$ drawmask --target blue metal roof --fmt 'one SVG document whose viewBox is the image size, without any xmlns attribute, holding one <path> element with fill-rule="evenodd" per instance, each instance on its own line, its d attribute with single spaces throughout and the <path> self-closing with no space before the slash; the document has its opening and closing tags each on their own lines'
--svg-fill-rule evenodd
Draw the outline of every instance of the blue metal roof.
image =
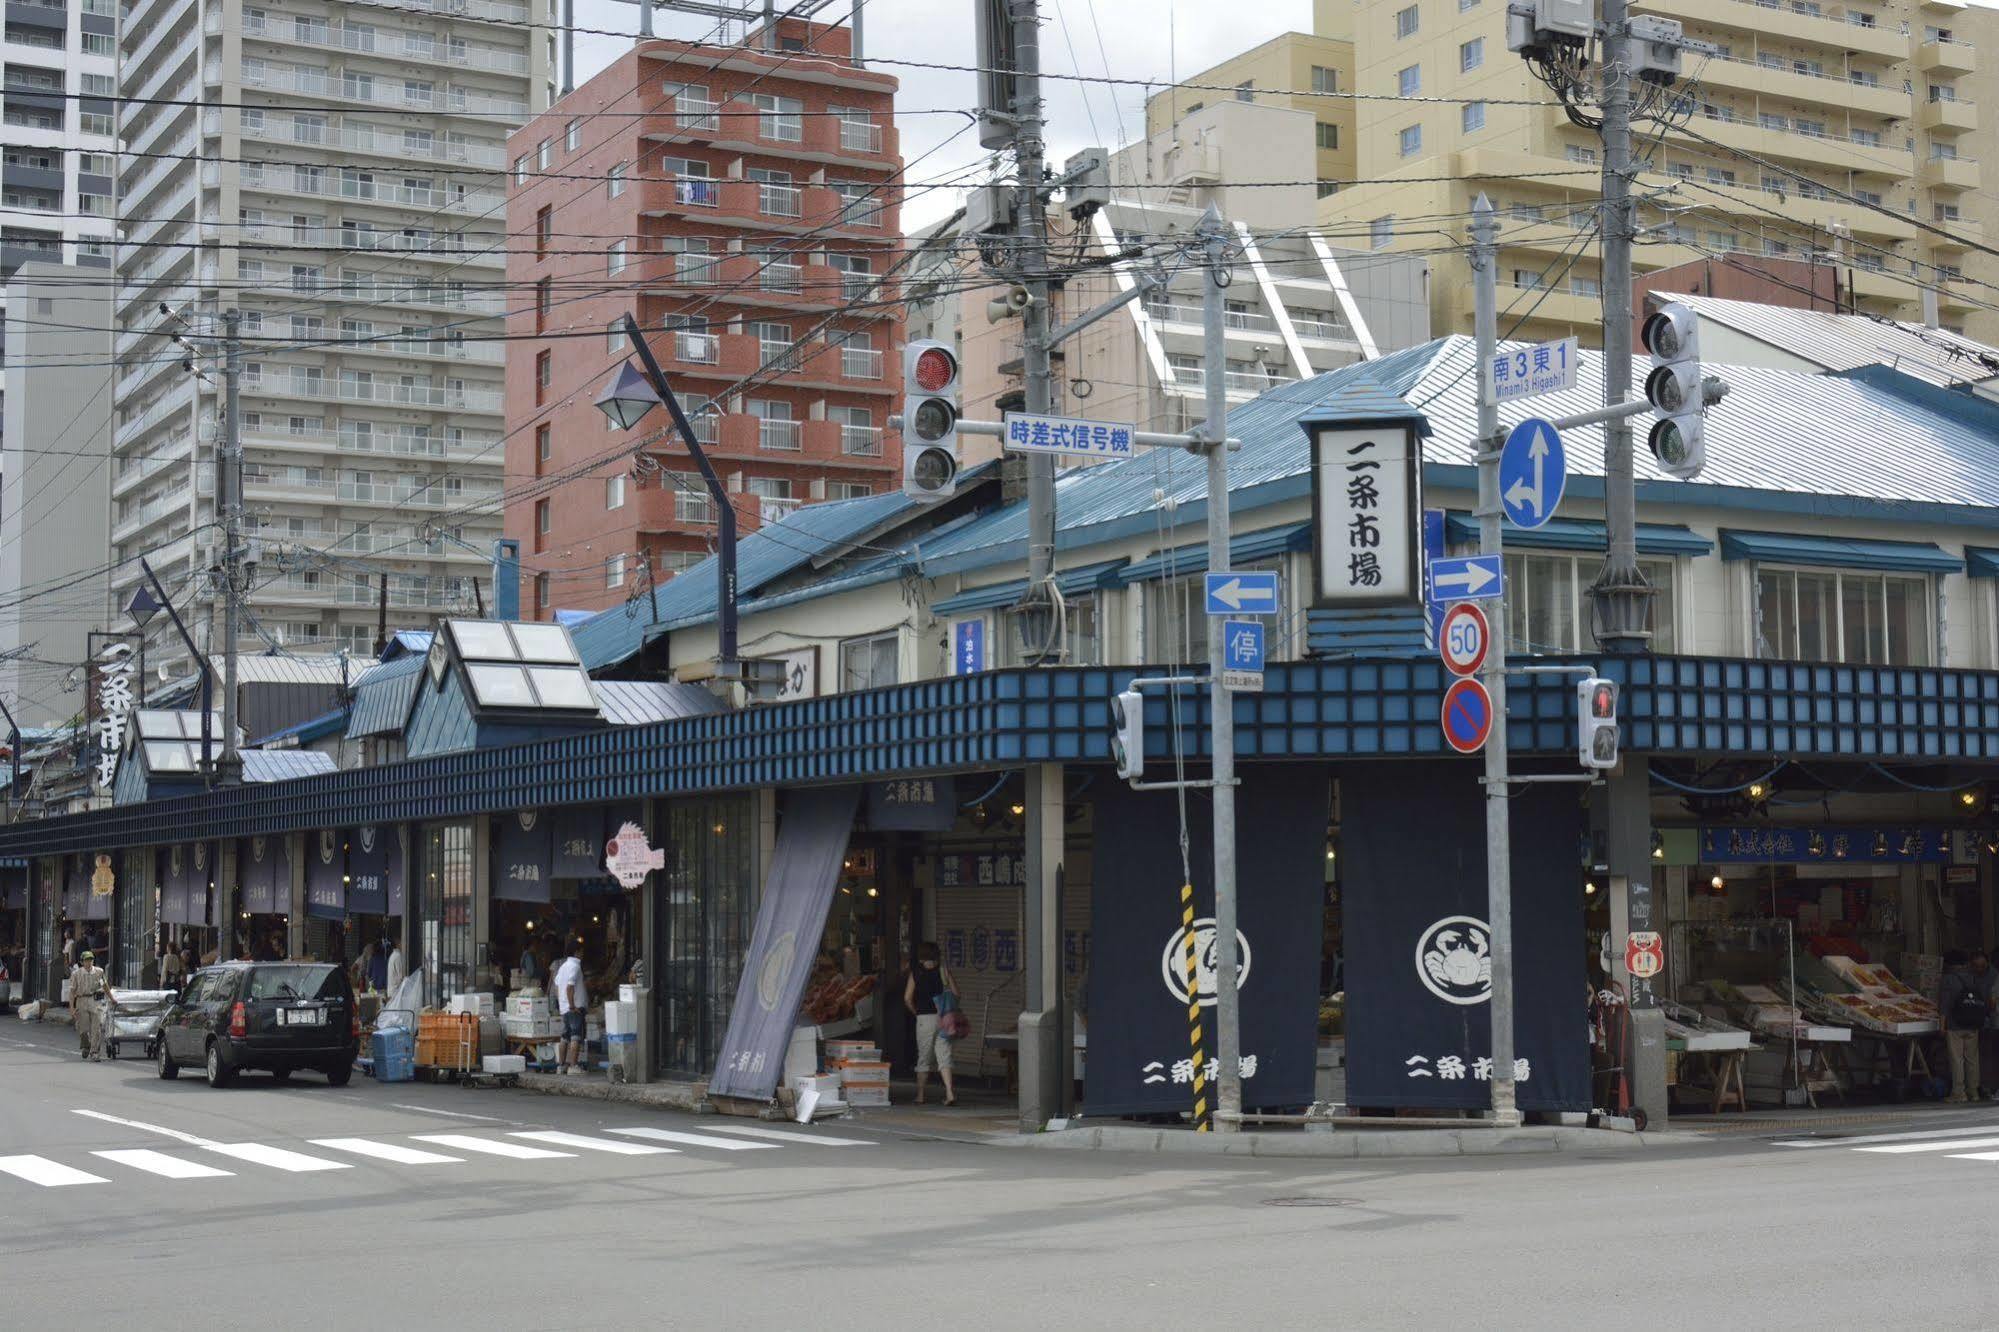
<svg viewBox="0 0 1999 1332">
<path fill-rule="evenodd" d="M 256 783 L 283 781 L 337 771 L 337 765 L 331 755 L 318 751 L 288 748 L 271 750 L 247 749 L 241 751 L 244 781 Z"/>
<path fill-rule="evenodd" d="M 1311 523 L 1305 522 L 1235 535 L 1230 544 L 1230 561 L 1237 565 L 1290 551 L 1309 549 L 1312 541 Z M 1178 547 L 1131 563 L 1120 572 L 1118 582 L 1123 585 L 1170 576 L 1179 577 L 1205 572 L 1209 562 L 1207 545 L 1202 543 Z"/>
<path fill-rule="evenodd" d="M 592 687 L 606 720 L 616 726 L 630 726 L 726 711 L 728 705 L 702 686 L 690 683 L 642 681 L 594 681 Z"/>
<path fill-rule="evenodd" d="M 1526 529 L 1503 523 L 1503 547 L 1596 551 L 1606 550 L 1607 533 L 1601 521 L 1555 517 L 1539 528 Z M 1712 553 L 1714 544 L 1682 525 L 1639 523 L 1636 534 L 1637 548 L 1643 554 L 1702 556 Z M 1468 513 L 1453 511 L 1446 515 L 1448 540 L 1475 544 L 1479 539 L 1478 521 Z"/>
<path fill-rule="evenodd" d="M 348 720 L 349 710 L 343 706 L 329 711 L 319 716 L 279 730 L 254 742 L 258 746 L 263 746 L 282 739 L 294 739 L 301 745 L 343 731 Z"/>
<path fill-rule="evenodd" d="M 1999 550 L 1973 547 L 1966 547 L 1968 572 L 1971 577 L 1988 578 L 1999 578 Z"/>
<path fill-rule="evenodd" d="M 348 738 L 401 733 L 409 713 L 410 704 L 423 677 L 426 654 L 413 652 L 369 669 L 354 686 L 346 733 Z"/>
<path fill-rule="evenodd" d="M 1720 532 L 1722 553 L 1724 560 L 1752 560 L 1761 562 L 1875 570 L 1923 572 L 1957 572 L 1965 568 L 1964 562 L 1931 543 L 1836 538 L 1724 529 Z"/>
<path fill-rule="evenodd" d="M 969 612 L 1016 605 L 1028 589 L 1027 579 L 1022 578 L 970 589 L 932 605 L 933 613 L 943 615 Z M 1063 596 L 1074 596 L 1118 583 L 1117 574 L 1127 562 L 1121 558 L 1055 571 L 1054 582 Z"/>
</svg>

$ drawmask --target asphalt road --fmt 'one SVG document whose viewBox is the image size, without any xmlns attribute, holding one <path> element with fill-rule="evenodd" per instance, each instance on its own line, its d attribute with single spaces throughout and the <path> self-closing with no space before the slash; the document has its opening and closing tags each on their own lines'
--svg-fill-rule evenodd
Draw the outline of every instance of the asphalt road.
<svg viewBox="0 0 1999 1332">
<path fill-rule="evenodd" d="M 1797 1148 L 1798 1135 L 1740 1134 L 1675 1150 L 1449 1161 L 1244 1161 L 1027 1150 L 895 1136 L 856 1120 L 772 1138 L 725 1131 L 735 1123 L 514 1092 L 357 1081 L 340 1091 L 307 1074 L 282 1087 L 257 1074 L 220 1093 L 189 1076 L 168 1084 L 141 1062 L 79 1063 L 70 1031 L 0 1019 L 0 1327 L 119 1326 L 458 1328 L 766 1326 L 787 1329 L 933 1327 L 1578 1328 L 1589 1326 L 1816 1328 L 1999 1324 L 1999 1158 L 1999 1112 L 1986 1109 L 1837 1131 L 1863 1136 Z"/>
</svg>

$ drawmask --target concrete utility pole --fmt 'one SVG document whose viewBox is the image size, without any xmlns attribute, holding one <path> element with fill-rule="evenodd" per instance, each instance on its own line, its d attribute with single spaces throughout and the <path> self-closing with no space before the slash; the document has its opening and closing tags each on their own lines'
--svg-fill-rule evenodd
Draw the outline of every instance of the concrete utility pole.
<svg viewBox="0 0 1999 1332">
<path fill-rule="evenodd" d="M 1222 622 L 1208 621 L 1208 663 L 1212 717 L 1213 870 L 1215 899 L 1216 1039 L 1218 1074 L 1215 1127 L 1221 1133 L 1240 1132 L 1242 1107 L 1238 973 L 1233 693 L 1223 685 L 1226 645 Z M 1201 220 L 1206 262 L 1203 310 L 1208 569 L 1218 573 L 1231 568 L 1231 521 L 1227 460 L 1225 294 L 1230 274 L 1227 264 L 1228 231 L 1217 209 L 1211 204 Z"/>
<path fill-rule="evenodd" d="M 224 684 L 222 706 L 223 746 L 217 777 L 220 784 L 240 783 L 242 764 L 238 749 L 237 720 L 239 608 L 242 549 L 240 537 L 243 514 L 243 449 L 240 426 L 239 394 L 242 362 L 239 310 L 224 312 L 224 380 L 223 425 L 217 484 L 220 496 L 224 534 L 221 582 L 224 599 Z"/>
<path fill-rule="evenodd" d="M 1041 196 L 1045 165 L 1045 131 L 1039 87 L 1039 16 L 1037 0 L 1012 0 L 1015 88 L 1012 112 L 1015 119 L 1015 147 L 1018 166 L 1017 197 L 1019 245 L 1016 264 L 1031 299 L 1022 313 L 1025 408 L 1031 414 L 1047 414 L 1053 407 L 1046 216 Z M 1034 453 L 1027 456 L 1029 601 L 1048 606 L 1047 585 L 1052 576 L 1055 540 L 1055 458 L 1050 454 Z M 1058 637 L 1051 622 L 1041 641 L 1052 644 Z"/>
<path fill-rule="evenodd" d="M 1515 1042 L 1510 873 L 1509 750 L 1507 732 L 1507 623 L 1503 579 L 1500 596 L 1487 602 L 1490 637 L 1480 676 L 1491 699 L 1493 725 L 1483 750 L 1489 943 L 1492 968 L 1490 1002 L 1492 1068 L 1491 1087 L 1493 1119 L 1506 1125 L 1519 1122 L 1514 1074 Z M 1502 444 L 1496 404 L 1488 374 L 1497 346 L 1497 223 L 1495 209 L 1482 192 L 1473 204 L 1472 261 L 1475 277 L 1475 337 L 1478 360 L 1477 436 L 1474 445 L 1478 477 L 1479 548 L 1482 555 L 1502 554 L 1503 516 L 1499 471 Z"/>
</svg>

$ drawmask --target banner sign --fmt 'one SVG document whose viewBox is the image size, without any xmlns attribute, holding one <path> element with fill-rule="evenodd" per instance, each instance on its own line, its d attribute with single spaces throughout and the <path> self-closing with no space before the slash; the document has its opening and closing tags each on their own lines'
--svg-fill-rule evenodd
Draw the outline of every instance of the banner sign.
<svg viewBox="0 0 1999 1332">
<path fill-rule="evenodd" d="M 1346 429 L 1308 421 L 1313 459 L 1315 608 L 1418 606 L 1423 592 L 1420 553 L 1420 451 L 1414 425 L 1406 421 Z"/>
<path fill-rule="evenodd" d="M 867 819 L 873 830 L 947 832 L 955 826 L 958 811 L 955 783 L 951 776 L 903 779 L 872 783 L 867 788 Z"/>
<path fill-rule="evenodd" d="M 1100 782 L 1094 787 L 1096 840 L 1091 905 L 1090 1024 L 1085 1099 L 1090 1116 L 1170 1112 L 1192 1107 L 1192 1072 L 1178 843 L 1160 830 L 1174 826 L 1172 793 L 1134 792 L 1120 782 Z M 1307 1105 L 1315 1099 L 1318 991 L 1328 782 L 1323 767 L 1258 765 L 1242 770 L 1238 806 L 1238 963 L 1241 1033 L 1240 1068 L 1245 1109 Z M 1218 1001 L 1211 844 L 1208 821 L 1194 818 L 1189 829 L 1197 916 L 1194 928 L 1200 1002 L 1210 1008 Z M 1216 1059 L 1211 1022 L 1204 1059 Z"/>
<path fill-rule="evenodd" d="M 1908 826 L 1825 826 L 1803 827 L 1705 826 L 1700 829 L 1700 862 L 1710 864 L 1761 863 L 1838 863 L 1875 864 L 1949 863 L 1952 858 L 1951 828 Z"/>
<path fill-rule="evenodd" d="M 605 840 L 604 807 L 596 805 L 564 807 L 546 816 L 554 819 L 554 839 L 552 865 L 553 877 L 567 879 L 587 879 L 601 876 L 604 872 L 601 862 Z"/>
<path fill-rule="evenodd" d="M 139 639 L 134 635 L 117 635 L 93 632 L 88 635 L 90 666 L 87 682 L 86 710 L 90 719 L 89 727 L 96 744 L 95 780 L 104 791 L 110 791 L 135 701 L 134 692 L 139 662 Z"/>
<path fill-rule="evenodd" d="M 160 851 L 157 856 L 157 875 L 160 886 L 159 919 L 160 923 L 184 925 L 194 923 L 189 914 L 189 885 L 192 871 L 189 848 L 183 845 L 174 845 Z"/>
<path fill-rule="evenodd" d="M 291 877 L 287 836 L 280 834 L 247 838 L 239 844 L 239 880 L 243 896 L 243 910 L 253 914 L 289 914 Z"/>
<path fill-rule="evenodd" d="M 497 817 L 492 853 L 494 860 L 492 886 L 492 899 L 544 904 L 550 902 L 553 852 L 552 821 L 536 810 L 520 810 Z"/>
<path fill-rule="evenodd" d="M 306 890 L 307 915 L 324 919 L 343 919 L 347 911 L 346 859 L 339 830 L 321 830 L 307 839 Z"/>
<path fill-rule="evenodd" d="M 390 830 L 378 825 L 363 825 L 344 834 L 348 849 L 347 911 L 357 915 L 382 915 L 386 910 L 386 868 L 394 844 Z"/>
<path fill-rule="evenodd" d="M 775 1090 L 839 877 L 860 795 L 859 786 L 801 789 L 786 793 L 767 880 L 709 1094 L 767 1101 Z"/>
<path fill-rule="evenodd" d="M 387 902 L 386 911 L 389 916 L 400 917 L 405 913 L 406 905 L 405 867 L 408 862 L 408 825 L 396 825 L 394 835 L 387 848 L 387 861 L 384 875 Z"/>
<path fill-rule="evenodd" d="M 1344 912 L 1348 1103 L 1360 1107 L 1477 1109 L 1490 1104 L 1491 935 L 1487 924 L 1483 802 L 1471 765 L 1401 762 L 1367 764 L 1366 775 L 1342 782 L 1341 892 Z M 1516 1037 L 1514 1069 L 1519 1107 L 1534 1110 L 1586 1110 L 1590 1102 L 1583 936 L 1583 877 L 1576 850 L 1585 829 L 1573 792 L 1565 788 L 1529 787 L 1511 800 Z"/>
</svg>

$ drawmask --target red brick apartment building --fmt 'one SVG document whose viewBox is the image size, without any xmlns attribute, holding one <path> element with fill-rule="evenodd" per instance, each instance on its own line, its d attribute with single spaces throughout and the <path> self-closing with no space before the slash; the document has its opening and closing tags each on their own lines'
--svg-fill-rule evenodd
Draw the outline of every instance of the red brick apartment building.
<svg viewBox="0 0 1999 1332">
<path fill-rule="evenodd" d="M 557 609 L 595 609 L 620 604 L 643 584 L 645 566 L 664 579 L 705 555 L 715 534 L 714 514 L 691 458 L 676 437 L 646 445 L 656 469 L 614 452 L 670 426 L 658 410 L 629 435 L 610 429 L 592 399 L 630 350 L 612 326 L 634 314 L 725 483 L 744 533 L 800 504 L 878 492 L 900 483 L 900 442 L 883 429 L 896 404 L 904 321 L 893 284 L 881 282 L 901 254 L 900 157 L 892 116 L 896 79 L 854 66 L 847 28 L 788 20 L 731 48 L 647 40 L 514 134 L 509 145 L 506 535 L 520 539 L 529 576 L 522 614 L 547 619 Z M 539 488 L 534 479 L 563 477 L 599 459 L 581 478 Z"/>
</svg>

